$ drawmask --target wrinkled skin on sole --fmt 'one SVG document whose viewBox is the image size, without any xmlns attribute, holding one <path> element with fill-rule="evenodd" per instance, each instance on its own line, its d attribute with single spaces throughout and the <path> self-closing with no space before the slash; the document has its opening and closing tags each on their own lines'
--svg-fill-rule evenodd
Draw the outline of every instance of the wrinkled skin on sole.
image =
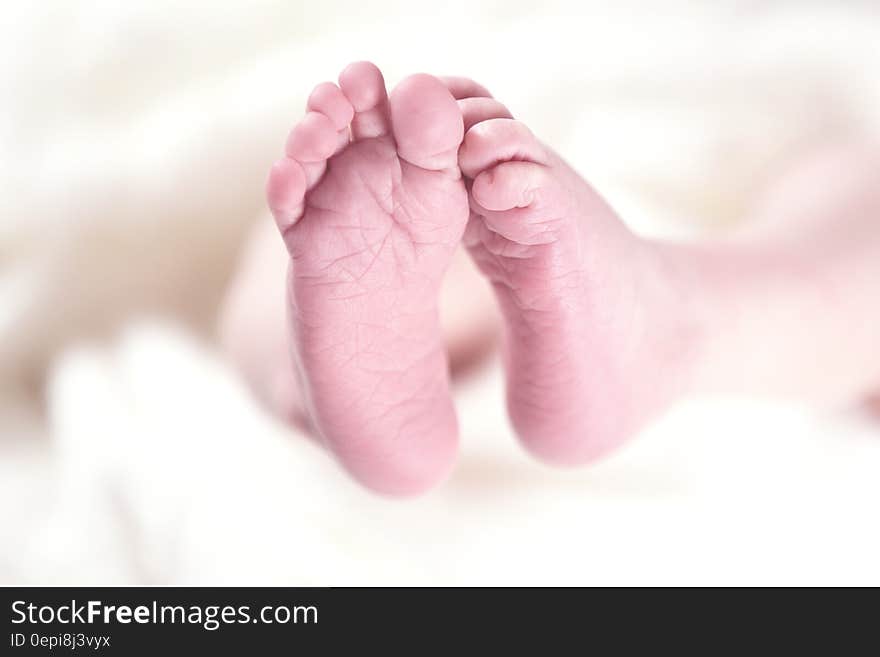
<svg viewBox="0 0 880 657">
<path fill-rule="evenodd" d="M 446 476 L 454 463 L 457 444 L 457 422 L 449 392 L 448 369 L 437 309 L 441 281 L 459 243 L 468 215 L 467 195 L 457 164 L 457 151 L 463 135 L 462 115 L 444 83 L 424 74 L 402 81 L 388 99 L 380 72 L 371 64 L 357 63 L 342 72 L 339 86 L 320 84 L 310 99 L 310 111 L 290 135 L 286 157 L 275 166 L 269 180 L 268 197 L 290 255 L 288 294 L 295 360 L 312 420 L 322 438 L 347 469 L 364 484 L 380 492 L 403 495 L 422 491 Z"/>
</svg>

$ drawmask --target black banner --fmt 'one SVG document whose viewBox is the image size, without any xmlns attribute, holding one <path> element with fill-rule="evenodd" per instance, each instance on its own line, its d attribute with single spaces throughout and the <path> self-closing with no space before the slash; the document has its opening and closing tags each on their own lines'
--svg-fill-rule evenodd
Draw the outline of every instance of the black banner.
<svg viewBox="0 0 880 657">
<path fill-rule="evenodd" d="M 875 638 L 875 605 L 856 607 L 842 603 L 851 594 L 831 591 L 832 604 L 822 600 L 826 594 L 785 591 L 752 591 L 569 589 L 379 589 L 135 587 L 119 588 L 0 588 L 4 634 L 0 640 L 1 655 L 199 655 L 218 650 L 220 654 L 336 654 L 353 647 L 373 653 L 418 655 L 442 649 L 472 655 L 476 646 L 531 646 L 541 654 L 605 652 L 655 652 L 662 647 L 679 649 L 689 645 L 713 652 L 716 647 L 743 650 L 787 649 L 807 638 L 812 648 L 841 649 L 843 637 L 855 640 L 860 630 Z M 834 618 L 845 619 L 844 633 L 832 633 Z"/>
</svg>

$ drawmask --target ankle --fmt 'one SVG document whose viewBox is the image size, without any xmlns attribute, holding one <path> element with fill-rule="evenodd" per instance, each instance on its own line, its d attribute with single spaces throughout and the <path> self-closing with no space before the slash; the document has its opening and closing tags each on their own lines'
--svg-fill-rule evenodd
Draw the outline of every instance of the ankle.
<svg viewBox="0 0 880 657">
<path fill-rule="evenodd" d="M 722 254 L 708 254 L 701 246 L 695 245 L 645 241 L 643 245 L 650 255 L 648 279 L 652 282 L 651 307 L 649 322 L 653 336 L 649 348 L 653 353 L 653 366 L 663 373 L 668 402 L 705 390 L 711 377 L 706 365 L 712 362 L 713 338 L 721 315 L 717 306 L 718 294 L 713 276 L 707 271 L 708 263 Z"/>
</svg>

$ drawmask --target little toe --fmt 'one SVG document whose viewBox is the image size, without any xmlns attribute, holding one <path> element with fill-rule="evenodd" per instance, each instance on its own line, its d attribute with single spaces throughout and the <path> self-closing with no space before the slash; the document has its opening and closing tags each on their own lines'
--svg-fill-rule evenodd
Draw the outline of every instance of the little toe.
<svg viewBox="0 0 880 657">
<path fill-rule="evenodd" d="M 437 78 L 424 74 L 417 74 L 404 79 L 393 91 L 390 101 L 393 129 L 399 156 L 410 163 L 423 168 L 433 170 L 453 169 L 457 172 L 457 154 L 464 133 L 461 112 L 454 98 L 445 85 Z"/>
<path fill-rule="evenodd" d="M 303 202 L 306 189 L 306 177 L 301 167 L 296 161 L 289 158 L 282 158 L 271 169 L 266 188 L 267 202 L 280 231 L 284 234 L 301 217 L 303 210 Z"/>
<path fill-rule="evenodd" d="M 509 160 L 529 161 L 543 164 L 547 162 L 547 153 L 525 124 L 511 119 L 498 118 L 484 121 L 473 126 L 466 134 L 459 153 L 459 164 L 464 175 L 474 179 L 480 172 L 501 162 Z"/>
<path fill-rule="evenodd" d="M 357 62 L 348 66 L 340 75 L 339 80 L 340 88 L 353 108 L 354 115 L 351 121 L 352 138 L 356 140 L 377 137 L 389 134 L 390 128 L 387 94 L 384 79 L 380 70 L 371 62 Z"/>
</svg>

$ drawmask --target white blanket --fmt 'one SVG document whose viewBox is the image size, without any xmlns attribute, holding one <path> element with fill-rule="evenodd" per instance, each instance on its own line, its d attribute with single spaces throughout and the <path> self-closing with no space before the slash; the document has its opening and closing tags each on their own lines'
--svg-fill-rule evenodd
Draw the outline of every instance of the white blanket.
<svg viewBox="0 0 880 657">
<path fill-rule="evenodd" d="M 495 364 L 457 389 L 464 454 L 451 482 L 423 499 L 401 502 L 375 498 L 352 485 L 312 443 L 264 415 L 216 353 L 211 333 L 218 305 L 248 225 L 261 215 L 263 178 L 314 82 L 332 78 L 349 60 L 372 59 L 392 82 L 414 71 L 469 75 L 481 81 L 604 191 L 638 230 L 682 237 L 730 223 L 785 162 L 822 135 L 846 131 L 880 131 L 880 12 L 869 3 L 763 3 L 543 2 L 443 3 L 442 13 L 415 13 L 410 2 L 358 3 L 181 3 L 139 2 L 58 2 L 4 7 L 0 30 L 0 428 L 0 583 L 437 583 L 880 583 L 880 530 L 873 520 L 880 495 L 880 433 L 865 417 L 737 400 L 695 401 L 674 410 L 619 455 L 593 468 L 558 472 L 532 462 L 517 447 L 504 418 L 500 375 Z"/>
</svg>

